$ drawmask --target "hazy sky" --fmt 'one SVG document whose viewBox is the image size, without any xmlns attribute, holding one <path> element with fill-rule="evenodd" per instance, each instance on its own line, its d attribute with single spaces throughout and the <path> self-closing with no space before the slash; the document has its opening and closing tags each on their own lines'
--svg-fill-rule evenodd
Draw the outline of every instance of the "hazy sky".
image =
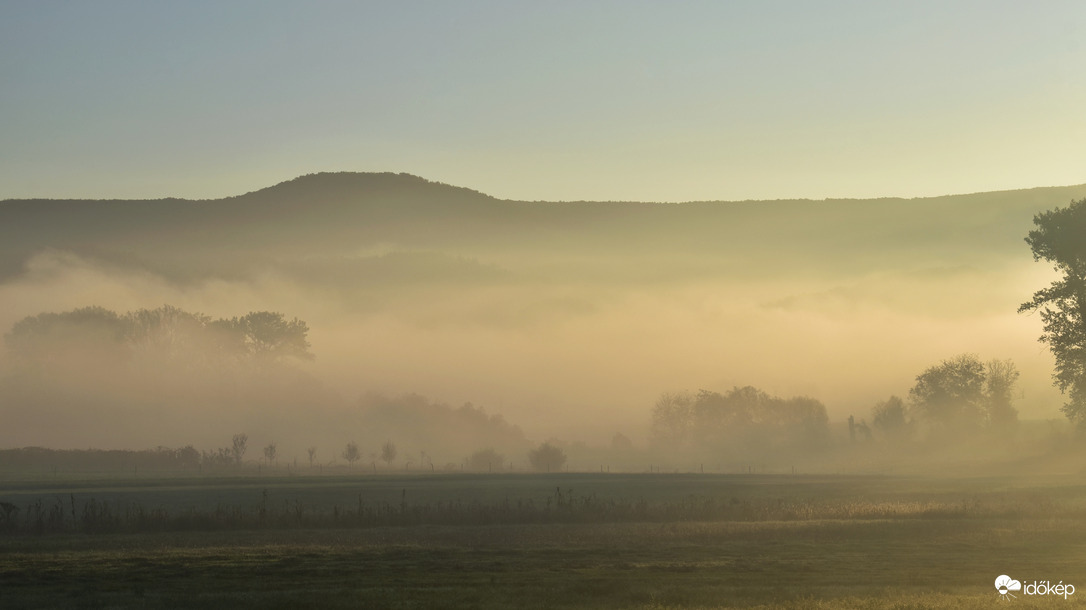
<svg viewBox="0 0 1086 610">
<path fill-rule="evenodd" d="M 807 197 L 917 196 L 1086 182 L 1086 1 L 860 1 L 638 2 L 632 1 L 460 2 L 113 1 L 0 0 L 0 197 L 215 197 L 238 194 L 315 171 L 403 171 L 509 198 L 678 200 Z"/>
</svg>

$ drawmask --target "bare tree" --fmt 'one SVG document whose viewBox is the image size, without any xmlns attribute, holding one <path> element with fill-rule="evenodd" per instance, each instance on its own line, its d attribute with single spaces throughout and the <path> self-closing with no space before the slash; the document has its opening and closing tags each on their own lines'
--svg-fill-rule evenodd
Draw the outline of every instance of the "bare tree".
<svg viewBox="0 0 1086 610">
<path fill-rule="evenodd" d="M 312 467 L 314 463 L 316 454 L 317 452 L 317 448 L 312 446 L 307 449 L 307 451 L 310 467 Z"/>
<path fill-rule="evenodd" d="M 1020 374 L 1011 359 L 1003 360 L 993 359 L 986 363 L 986 370 L 987 374 L 985 391 L 987 399 L 988 424 L 995 429 L 1005 429 L 1017 423 L 1017 411 L 1012 404 L 1014 397 L 1014 388 Z"/>
<path fill-rule="evenodd" d="M 242 462 L 242 459 L 246 451 L 248 438 L 246 434 L 243 433 L 233 434 L 232 441 L 232 447 L 231 451 L 236 464 L 240 466 Z"/>
<path fill-rule="evenodd" d="M 658 400 L 652 411 L 652 437 L 655 442 L 665 446 L 675 446 L 680 445 L 688 441 L 694 429 L 694 408 L 695 400 L 693 395 L 688 392 L 665 393 Z"/>
<path fill-rule="evenodd" d="M 353 441 L 347 443 L 346 448 L 343 454 L 344 459 L 348 460 L 349 466 L 353 467 L 353 463 L 359 460 L 361 456 L 357 443 Z"/>
<path fill-rule="evenodd" d="M 390 441 L 386 441 L 386 443 L 382 446 L 381 459 L 386 462 L 386 465 L 390 467 L 397 454 L 396 446 Z"/>
<path fill-rule="evenodd" d="M 874 406 L 872 411 L 873 423 L 874 428 L 878 430 L 888 439 L 898 440 L 904 438 L 909 434 L 911 427 L 910 423 L 907 419 L 907 407 L 904 401 L 896 395 L 892 395 L 885 401 L 881 401 Z"/>
<path fill-rule="evenodd" d="M 277 454 L 278 456 L 277 444 L 274 442 L 270 442 L 263 450 L 264 455 L 267 464 L 270 464 L 274 462 L 277 463 Z"/>
</svg>

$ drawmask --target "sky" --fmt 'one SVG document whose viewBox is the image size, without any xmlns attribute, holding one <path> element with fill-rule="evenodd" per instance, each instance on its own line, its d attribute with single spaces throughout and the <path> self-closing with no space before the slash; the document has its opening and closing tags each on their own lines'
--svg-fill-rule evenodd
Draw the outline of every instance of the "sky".
<svg viewBox="0 0 1086 610">
<path fill-rule="evenodd" d="M 116 1 L 0 0 L 0 198 L 215 198 L 248 192 L 308 173 L 323 171 L 402 171 L 509 199 L 666 201 L 899 196 L 908 197 L 1086 183 L 1086 3 L 1079 1 L 787 1 L 711 2 L 561 1 L 362 2 L 258 0 Z"/>
</svg>

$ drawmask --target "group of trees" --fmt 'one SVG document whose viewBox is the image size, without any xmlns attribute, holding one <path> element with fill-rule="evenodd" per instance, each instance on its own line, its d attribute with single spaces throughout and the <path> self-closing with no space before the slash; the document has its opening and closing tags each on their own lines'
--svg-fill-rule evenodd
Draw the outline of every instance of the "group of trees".
<svg viewBox="0 0 1086 610">
<path fill-rule="evenodd" d="M 1071 202 L 1068 207 L 1044 212 L 1034 216 L 1035 227 L 1026 238 L 1035 259 L 1050 262 L 1059 276 L 1049 287 L 1037 291 L 1031 300 L 1019 306 L 1019 312 L 1038 312 L 1044 325 L 1040 342 L 1047 343 L 1055 358 L 1054 383 L 1068 397 L 1061 410 L 1071 422 L 1081 429 L 1086 425 L 1086 199 Z M 983 364 L 974 354 L 964 354 L 927 369 L 916 378 L 916 385 L 909 391 L 908 404 L 896 396 L 878 404 L 872 412 L 874 426 L 887 437 L 900 438 L 909 434 L 917 424 L 926 426 L 929 432 L 959 432 L 982 429 L 1004 431 L 1017 423 L 1017 412 L 1012 403 L 1019 373 L 1011 360 L 993 360 Z"/>
<path fill-rule="evenodd" d="M 870 439 L 873 429 L 886 439 L 900 440 L 921 433 L 929 438 L 956 438 L 969 432 L 1006 432 L 1018 422 L 1018 413 L 1012 404 L 1019 373 L 1011 359 L 982 362 L 975 354 L 961 354 L 920 372 L 905 401 L 896 395 L 874 405 L 870 423 L 849 417 L 850 436 L 855 440 L 857 432 Z M 824 406 L 810 398 L 777 399 L 748 386 L 723 394 L 701 390 L 698 394 L 666 394 L 659 399 L 652 412 L 653 440 L 672 445 L 715 447 L 719 452 L 738 447 L 749 454 L 772 447 L 814 447 L 825 439 L 827 419 Z M 1050 262 L 1060 275 L 1052 285 L 1036 292 L 1031 300 L 1021 305 L 1018 312 L 1038 312 L 1045 327 L 1040 340 L 1048 345 L 1056 360 L 1054 383 L 1068 397 L 1061 411 L 1081 429 L 1086 428 L 1086 199 L 1034 216 L 1035 227 L 1026 238 L 1035 259 Z"/>
<path fill-rule="evenodd" d="M 1013 406 L 1014 390 L 1019 374 L 1012 360 L 991 360 L 983 363 L 975 354 L 963 354 L 946 360 L 925 370 L 916 377 L 916 383 L 909 391 L 906 401 L 896 395 L 876 404 L 871 412 L 873 428 L 886 440 L 899 441 L 912 437 L 922 432 L 926 437 L 954 437 L 979 431 L 1006 432 L 1017 423 L 1017 411 Z M 861 420 L 857 429 L 869 430 L 866 420 Z"/>
<path fill-rule="evenodd" d="M 657 445 L 689 448 L 719 456 L 757 456 L 775 452 L 807 451 L 824 446 L 828 439 L 828 416 L 825 406 L 815 399 L 804 397 L 785 399 L 773 397 L 758 389 L 748 386 L 734 388 L 725 394 L 704 390 L 694 394 L 685 392 L 662 395 L 652 410 L 652 436 Z"/>
<path fill-rule="evenodd" d="M 1086 427 L 1086 199 L 1071 202 L 1069 206 L 1040 213 L 1034 217 L 1035 228 L 1026 238 L 1035 259 L 1050 262 L 1059 276 L 1049 287 L 1037 291 L 1031 300 L 1019 306 L 1019 312 L 1038 312 L 1044 325 L 1040 341 L 1047 344 L 1055 357 L 1054 383 L 1068 397 L 1061 410 L 1079 429 Z M 873 426 L 888 438 L 902 438 L 913 433 L 918 425 L 926 427 L 929 433 L 949 432 L 956 434 L 970 430 L 1005 431 L 1017 422 L 1017 412 L 1012 403 L 1019 373 L 1011 360 L 993 360 L 983 364 L 974 354 L 963 354 L 921 372 L 908 396 L 908 403 L 895 395 L 876 405 L 872 413 Z"/>
<path fill-rule="evenodd" d="M 67 471 L 130 471 L 143 469 L 150 470 L 197 470 L 211 459 L 212 453 L 198 451 L 191 445 L 176 449 L 161 447 L 145 450 L 104 450 L 94 449 L 64 450 L 30 447 L 11 449 L 0 449 L 0 468 L 24 470 L 58 468 Z"/>
<path fill-rule="evenodd" d="M 533 469 L 544 472 L 559 471 L 567 459 L 565 452 L 557 445 L 548 441 L 529 451 L 528 460 Z M 460 470 L 466 470 L 470 472 L 496 472 L 505 470 L 506 456 L 492 448 L 486 448 L 472 453 L 460 464 Z M 391 469 L 398 452 L 395 444 L 387 440 L 381 447 L 379 458 Z M 351 466 L 362 457 L 357 442 L 352 441 L 347 443 L 343 456 Z M 432 471 L 436 469 L 431 457 L 423 451 L 420 456 L 420 467 L 429 466 Z M 447 462 L 443 470 L 455 470 L 457 465 Z"/>
<path fill-rule="evenodd" d="M 59 450 L 34 447 L 15 449 L 0 449 L 0 469 L 62 469 L 66 471 L 89 471 L 224 470 L 233 470 L 243 467 L 248 447 L 248 435 L 240 433 L 232 436 L 231 445 L 208 451 L 199 451 L 191 445 L 176 449 L 163 447 L 147 450 Z M 470 472 L 506 472 L 512 466 L 501 453 L 489 448 L 474 452 L 462 465 L 445 465 L 442 470 L 464 470 Z M 556 442 L 547 441 L 528 452 L 528 463 L 534 470 L 542 472 L 559 472 L 567 461 L 566 453 Z M 387 441 L 381 447 L 379 457 L 389 469 L 393 468 L 398 452 L 394 443 Z M 342 456 L 351 468 L 363 457 L 357 443 L 352 441 L 347 444 Z M 272 441 L 263 448 L 264 463 L 270 467 L 278 462 L 278 444 Z M 307 452 L 310 468 L 316 467 L 317 447 L 308 447 Z M 423 463 L 423 470 L 433 468 L 432 460 Z M 423 459 L 428 460 L 428 456 L 423 453 Z"/>
<path fill-rule="evenodd" d="M 241 466 L 245 454 L 248 448 L 248 438 L 247 434 L 241 433 L 237 433 L 232 436 L 230 446 L 224 447 L 211 451 L 204 451 L 201 455 L 201 464 L 211 467 Z"/>
<path fill-rule="evenodd" d="M 537 471 L 548 472 L 555 472 L 560 470 L 562 466 L 566 463 L 567 457 L 564 451 L 558 446 L 548 441 L 543 443 L 539 446 L 529 452 L 528 457 L 530 465 Z"/>
<path fill-rule="evenodd" d="M 1017 421 L 1017 412 L 1011 404 L 1013 398 L 1012 391 L 1019 374 L 1011 360 L 993 360 L 983 364 L 974 354 L 964 354 L 947 360 L 926 370 L 916 378 L 916 383 L 908 394 L 914 410 L 920 418 L 933 427 L 954 431 L 984 428 L 1006 429 Z"/>
<path fill-rule="evenodd" d="M 461 457 L 483 448 L 491 448 L 497 456 L 523 455 L 531 445 L 520 428 L 507 422 L 500 414 L 487 413 L 483 408 L 467 403 L 457 406 L 432 401 L 420 395 L 412 394 L 391 397 L 378 394 L 367 394 L 361 398 L 347 425 L 362 431 L 356 439 L 361 445 L 376 448 L 383 456 L 386 452 L 382 446 L 390 437 L 405 447 L 424 448 L 436 455 Z M 505 460 L 496 460 L 491 455 L 487 461 L 496 471 Z M 477 470 L 485 471 L 489 468 L 485 465 Z M 457 468 L 462 460 L 456 459 Z"/>
<path fill-rule="evenodd" d="M 307 360 L 312 358 L 306 323 L 296 318 L 288 320 L 282 313 L 265 311 L 253 312 L 240 317 L 214 319 L 201 313 L 191 313 L 170 305 L 154 309 L 141 309 L 122 314 L 100 307 L 87 307 L 61 313 L 47 312 L 25 318 L 16 323 L 4 337 L 5 346 L 19 359 L 25 361 L 91 358 L 111 362 L 120 362 L 137 359 L 144 363 L 164 363 L 174 366 L 220 365 L 225 361 L 244 361 L 267 364 L 289 360 Z"/>
<path fill-rule="evenodd" d="M 357 443 L 353 440 L 348 442 L 342 455 L 350 467 L 362 458 L 362 454 Z M 398 453 L 396 446 L 392 441 L 387 441 L 381 446 L 380 459 L 385 463 L 387 467 L 391 467 Z M 315 454 L 315 448 L 311 448 L 311 463 L 312 461 L 312 455 Z M 377 454 L 371 454 L 376 457 Z"/>
<path fill-rule="evenodd" d="M 175 462 L 195 466 L 206 465 L 212 467 L 241 466 L 248 446 L 248 436 L 243 433 L 233 434 L 231 445 L 212 452 L 197 453 L 191 446 L 176 451 L 158 448 L 156 456 L 166 455 Z M 528 452 L 528 462 L 533 469 L 543 472 L 557 472 L 564 466 L 567 460 L 566 452 L 555 442 L 547 441 Z M 492 448 L 488 448 L 471 453 L 460 467 L 470 472 L 495 472 L 505 470 L 506 457 Z M 375 465 L 378 458 L 385 463 L 385 467 L 391 469 L 399 452 L 395 443 L 389 440 L 382 444 L 379 452 L 370 453 Z M 349 440 L 340 456 L 352 467 L 363 458 L 363 454 L 357 442 Z M 263 452 L 266 464 L 270 465 L 276 462 L 278 455 L 278 443 L 272 442 L 264 447 Z M 420 467 L 434 469 L 433 460 L 423 451 L 420 458 Z M 309 466 L 313 467 L 318 448 L 308 447 Z M 447 464 L 445 470 L 453 469 Z"/>
<path fill-rule="evenodd" d="M 87 307 L 58 313 L 46 312 L 20 319 L 3 334 L 0 358 L 0 411 L 24 413 L 22 424 L 52 437 L 52 421 L 64 421 L 73 433 L 66 443 L 79 442 L 79 437 L 96 438 L 101 442 L 132 442 L 136 430 L 170 429 L 172 438 L 185 437 L 204 443 L 215 443 L 213 429 L 242 427 L 259 413 L 264 416 L 267 427 L 280 429 L 293 411 L 334 404 L 338 397 L 299 363 L 312 358 L 306 322 L 277 312 L 258 311 L 235 317 L 216 318 L 166 305 L 121 313 L 100 307 Z M 216 461 L 226 463 L 235 451 L 230 447 L 220 456 L 216 448 Z M 269 452 L 269 463 L 280 457 Z"/>
</svg>

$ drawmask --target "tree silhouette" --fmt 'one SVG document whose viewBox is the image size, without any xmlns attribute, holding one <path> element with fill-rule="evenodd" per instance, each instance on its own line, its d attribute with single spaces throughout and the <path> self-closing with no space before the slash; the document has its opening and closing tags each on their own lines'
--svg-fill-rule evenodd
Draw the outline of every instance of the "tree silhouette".
<svg viewBox="0 0 1086 610">
<path fill-rule="evenodd" d="M 49 360 L 80 358 L 97 361 L 132 361 L 176 364 L 179 359 L 185 359 L 190 366 L 200 363 L 220 366 L 229 361 L 250 361 L 262 365 L 291 359 L 304 360 L 312 359 L 307 338 L 308 326 L 297 318 L 287 321 L 282 313 L 263 311 L 250 313 L 240 318 L 213 320 L 204 314 L 190 313 L 168 304 L 153 310 L 143 309 L 121 314 L 96 306 L 59 313 L 46 312 L 19 320 L 4 337 L 5 344 L 13 354 L 25 359 Z"/>
<path fill-rule="evenodd" d="M 236 464 L 240 466 L 244 455 L 247 449 L 247 442 L 248 438 L 246 434 L 243 433 L 233 434 L 232 441 L 232 446 L 231 451 Z"/>
<path fill-rule="evenodd" d="M 489 472 L 495 470 L 501 470 L 505 460 L 505 456 L 492 448 L 488 448 L 474 452 L 466 459 L 466 465 L 469 470 L 481 472 Z"/>
<path fill-rule="evenodd" d="M 353 463 L 359 460 L 361 456 L 357 443 L 353 441 L 347 443 L 343 456 L 348 462 L 349 466 L 353 466 Z"/>
<path fill-rule="evenodd" d="M 277 461 L 278 452 L 276 443 L 273 442 L 264 447 L 263 451 L 267 465 Z"/>
<path fill-rule="evenodd" d="M 381 455 L 381 459 L 385 462 L 387 466 L 391 467 L 392 462 L 396 459 L 397 451 L 396 446 L 390 441 L 386 441 L 382 447 Z"/>
<path fill-rule="evenodd" d="M 312 446 L 307 449 L 307 452 L 310 466 L 312 467 L 314 462 L 317 451 L 317 448 Z"/>
<path fill-rule="evenodd" d="M 558 471 L 565 463 L 567 458 L 563 450 L 557 446 L 549 442 L 545 442 L 537 448 L 529 452 L 529 463 L 537 470 L 545 472 Z"/>
<path fill-rule="evenodd" d="M 825 446 L 828 438 L 828 415 L 825 406 L 817 400 L 801 396 L 785 399 L 774 397 L 752 386 L 736 387 L 724 394 L 701 389 L 696 395 L 688 392 L 662 395 L 652 411 L 652 439 L 659 447 L 673 450 L 682 447 L 689 447 L 714 454 L 751 455 L 768 455 L 783 449 L 817 449 Z"/>
<path fill-rule="evenodd" d="M 992 360 L 986 363 L 986 381 L 985 392 L 987 401 L 988 423 L 995 428 L 1006 428 L 1016 423 L 1018 412 L 1012 405 L 1014 387 L 1020 374 L 1013 362 L 1009 360 Z"/>
<path fill-rule="evenodd" d="M 917 383 L 908 393 L 913 410 L 936 429 L 957 432 L 985 427 L 1005 428 L 1017 421 L 1017 412 L 1011 405 L 1013 388 L 1019 374 L 1011 360 L 992 360 L 988 364 L 982 363 L 975 354 L 962 354 L 927 369 L 916 378 Z"/>
<path fill-rule="evenodd" d="M 1029 232 L 1025 240 L 1030 245 L 1034 259 L 1049 261 L 1061 276 L 1048 287 L 1034 293 L 1033 298 L 1019 307 L 1019 312 L 1039 311 L 1045 329 L 1039 340 L 1048 345 L 1056 360 L 1054 382 L 1068 398 L 1062 409 L 1069 420 L 1081 427 L 1086 421 L 1086 199 L 1071 202 L 1067 208 L 1059 208 L 1036 215 L 1033 221 L 1037 228 Z"/>
<path fill-rule="evenodd" d="M 974 354 L 963 354 L 927 369 L 916 377 L 916 385 L 908 392 L 914 407 L 925 419 L 943 426 L 979 426 L 982 420 L 983 412 L 984 367 Z"/>
<path fill-rule="evenodd" d="M 123 317 L 112 311 L 95 306 L 59 313 L 47 312 L 25 318 L 15 323 L 9 332 L 4 336 L 5 344 L 16 355 L 24 358 L 54 360 L 60 357 L 92 358 L 97 361 L 123 359 L 126 347 L 127 324 Z"/>
<path fill-rule="evenodd" d="M 307 360 L 313 359 L 307 338 L 308 330 L 306 323 L 296 318 L 287 321 L 282 313 L 262 311 L 252 312 L 242 317 L 218 320 L 212 324 L 219 329 L 231 334 L 236 347 L 261 362 L 273 362 L 288 358 Z"/>
<path fill-rule="evenodd" d="M 896 440 L 903 438 L 908 435 L 910 428 L 907 418 L 907 408 L 905 403 L 899 396 L 890 396 L 887 400 L 877 403 L 872 410 L 872 426 L 887 438 Z"/>
</svg>

